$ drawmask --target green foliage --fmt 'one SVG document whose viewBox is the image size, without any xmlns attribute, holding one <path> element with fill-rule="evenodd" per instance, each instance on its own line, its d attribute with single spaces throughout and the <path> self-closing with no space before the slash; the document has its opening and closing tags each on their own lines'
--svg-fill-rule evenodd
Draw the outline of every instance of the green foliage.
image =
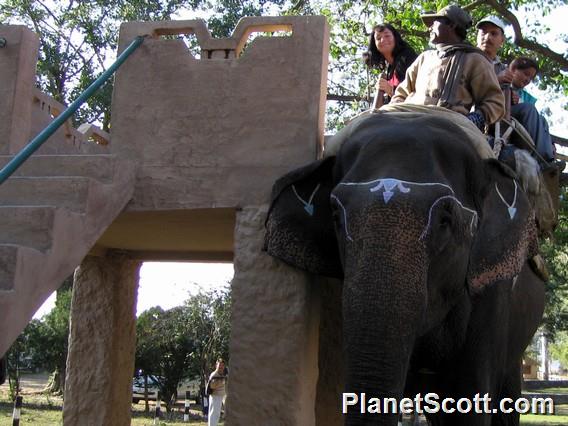
<svg viewBox="0 0 568 426">
<path fill-rule="evenodd" d="M 377 76 L 368 76 L 361 60 L 362 54 L 367 50 L 368 40 L 368 33 L 374 25 L 385 22 L 393 24 L 401 33 L 404 39 L 419 53 L 428 48 L 428 32 L 420 17 L 422 13 L 437 10 L 449 4 L 458 4 L 464 7 L 471 5 L 472 1 L 432 1 L 426 0 L 411 2 L 403 0 L 368 0 L 364 2 L 356 0 L 339 0 L 334 2 L 326 1 L 302 1 L 300 11 L 325 15 L 330 25 L 330 57 L 328 91 L 329 93 L 367 98 L 368 87 L 371 86 L 373 94 Z M 512 40 L 508 40 L 501 53 L 502 57 L 506 62 L 520 55 L 535 57 L 541 69 L 537 83 L 540 89 L 559 92 L 568 95 L 568 75 L 560 73 L 560 65 L 549 56 L 514 45 Z M 514 15 L 519 8 L 527 9 L 534 18 L 526 23 L 522 20 L 523 34 L 525 38 L 538 42 L 543 40 L 549 29 L 541 24 L 541 19 L 559 6 L 566 3 L 561 0 L 522 0 L 503 3 Z M 328 107 L 326 129 L 332 132 L 340 128 L 345 120 L 368 107 L 367 101 L 361 101 L 357 104 L 346 102 Z M 475 22 L 488 14 L 501 15 L 486 1 L 481 1 L 469 10 Z M 475 43 L 476 29 L 469 29 L 469 42 Z M 563 107 L 568 109 L 568 103 L 565 96 L 561 99 Z"/>
<path fill-rule="evenodd" d="M 561 330 L 568 330 L 568 190 L 564 188 L 561 195 L 559 218 L 559 223 L 555 231 L 552 239 L 544 243 L 541 247 L 542 253 L 546 260 L 550 271 L 550 280 L 546 283 L 547 297 L 544 319 L 544 326 L 547 334 L 553 341 L 557 332 Z"/>
<path fill-rule="evenodd" d="M 285 14 L 321 14 L 326 16 L 330 24 L 330 59 L 328 92 L 368 99 L 370 87 L 374 87 L 376 75 L 368 76 L 360 57 L 367 48 L 368 34 L 373 25 L 380 22 L 389 22 L 399 28 L 405 39 L 419 52 L 427 48 L 427 31 L 420 18 L 421 13 L 438 9 L 451 2 L 425 0 L 414 2 L 402 0 L 336 0 L 296 0 L 292 2 L 284 0 L 195 0 L 79 1 L 71 0 L 56 2 L 48 7 L 46 3 L 26 0 L 6 0 L 0 7 L 0 21 L 7 23 L 24 23 L 36 31 L 41 37 L 40 61 L 38 67 L 40 87 L 60 101 L 68 103 L 77 97 L 115 58 L 119 22 L 139 20 L 165 20 L 185 11 L 207 16 L 207 25 L 215 38 L 230 36 L 240 17 Z M 560 72 L 559 64 L 546 55 L 529 51 L 515 46 L 509 41 L 503 50 L 503 57 L 508 60 L 521 54 L 537 57 L 541 70 L 539 86 L 568 94 L 568 77 Z M 537 18 L 523 24 L 524 36 L 537 41 L 549 31 L 538 18 L 552 13 L 555 7 L 564 4 L 563 0 L 519 0 L 501 4 L 513 12 L 522 7 Z M 109 82 L 76 113 L 75 123 L 99 121 L 107 131 L 110 124 L 110 105 L 113 82 Z M 369 106 L 367 100 L 332 105 L 328 111 L 327 129 L 336 129 L 347 119 Z M 489 13 L 496 13 L 489 1 L 481 1 L 470 11 L 476 20 Z M 471 2 L 461 1 L 453 2 L 466 6 Z M 469 31 L 473 41 L 475 31 Z M 195 48 L 195 40 L 189 43 Z"/>
<path fill-rule="evenodd" d="M 57 292 L 55 306 L 52 310 L 40 320 L 33 318 L 8 351 L 8 371 L 11 382 L 16 383 L 18 374 L 21 369 L 45 370 L 53 372 L 50 390 L 56 393 L 62 393 L 64 388 L 65 372 L 68 344 L 70 311 L 72 294 L 73 277 L 71 276 L 65 281 Z"/>
<path fill-rule="evenodd" d="M 141 314 L 137 326 L 137 331 L 139 342 L 137 349 L 137 366 L 142 369 L 144 374 L 151 374 L 157 376 L 161 394 L 169 413 L 171 406 L 171 400 L 176 391 L 178 384 L 185 376 L 190 364 L 189 356 L 195 349 L 195 345 L 186 329 L 187 324 L 186 315 L 182 307 L 178 307 L 165 311 L 160 308 L 153 308 Z"/>
<path fill-rule="evenodd" d="M 558 360 L 560 362 L 564 369 L 568 369 L 568 331 L 566 330 L 561 332 L 557 333 L 555 341 L 549 345 L 549 348 L 552 359 Z"/>
<path fill-rule="evenodd" d="M 135 367 L 137 371 L 142 370 L 142 374 L 157 376 L 163 399 L 170 411 L 170 402 L 181 380 L 187 378 L 200 378 L 202 388 L 215 359 L 220 356 L 228 359 L 228 350 L 230 327 L 230 290 L 225 291 L 202 293 L 190 297 L 185 301 L 184 305 L 167 310 L 158 307 L 152 308 L 142 313 L 137 320 L 137 342 Z"/>
<path fill-rule="evenodd" d="M 207 24 L 211 34 L 215 37 L 229 37 L 235 28 L 240 18 L 247 16 L 261 16 L 271 14 L 271 11 L 280 11 L 287 0 L 255 0 L 257 1 L 246 0 L 242 1 L 228 0 L 207 1 L 206 6 L 210 16 L 207 19 Z"/>
<path fill-rule="evenodd" d="M 181 6 L 194 7 L 200 4 L 202 0 L 186 1 L 179 0 L 145 1 L 116 0 L 106 1 L 77 1 L 73 0 L 49 2 L 22 0 L 7 0 L 0 4 L 0 22 L 23 24 L 28 26 L 40 36 L 40 51 L 38 66 L 38 84 L 41 89 L 62 103 L 69 104 L 75 99 L 111 64 L 115 57 L 120 22 L 132 20 L 160 20 L 169 19 Z M 104 130 L 108 130 L 110 123 L 110 107 L 113 82 L 111 78 L 75 115 L 74 120 L 75 124 L 99 121 Z"/>
</svg>

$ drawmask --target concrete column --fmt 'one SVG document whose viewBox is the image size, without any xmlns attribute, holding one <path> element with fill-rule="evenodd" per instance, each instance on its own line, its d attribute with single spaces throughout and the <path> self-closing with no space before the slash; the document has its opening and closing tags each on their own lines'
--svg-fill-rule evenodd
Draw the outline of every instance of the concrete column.
<svg viewBox="0 0 568 426">
<path fill-rule="evenodd" d="M 132 380 L 134 367 L 135 345 L 135 314 L 139 273 L 141 262 L 131 260 L 126 255 L 114 255 L 103 257 L 87 256 L 75 272 L 70 325 L 69 347 L 63 419 L 65 425 L 73 426 L 77 425 L 94 426 L 102 425 L 125 426 L 130 425 L 131 415 Z"/>
<path fill-rule="evenodd" d="M 315 401 L 318 372 L 319 288 L 313 277 L 272 258 L 261 251 L 267 206 L 245 208 L 237 213 L 235 235 L 235 274 L 232 284 L 232 302 L 230 358 L 230 374 L 228 386 L 226 425 L 269 426 L 273 425 L 302 426 L 315 425 Z"/>
</svg>

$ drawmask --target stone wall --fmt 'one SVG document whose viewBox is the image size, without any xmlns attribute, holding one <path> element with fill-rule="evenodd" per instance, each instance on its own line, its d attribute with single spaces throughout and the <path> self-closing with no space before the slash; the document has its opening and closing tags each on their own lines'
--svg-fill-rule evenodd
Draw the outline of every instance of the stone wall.
<svg viewBox="0 0 568 426">
<path fill-rule="evenodd" d="M 130 210 L 157 210 L 218 207 L 240 207 L 267 203 L 273 181 L 289 170 L 314 159 L 322 147 L 328 52 L 328 29 L 325 17 L 259 17 L 241 19 L 232 37 L 225 39 L 211 39 L 203 21 L 140 22 L 122 24 L 119 44 L 123 50 L 137 35 L 147 35 L 144 42 L 117 72 L 113 97 L 112 134 L 112 152 L 136 160 L 139 165 L 137 184 Z M 196 60 L 182 40 L 164 39 L 162 35 L 195 33 L 204 53 Z M 271 31 L 283 29 L 291 30 L 291 35 L 255 38 L 243 51 L 243 45 L 251 31 Z"/>
<path fill-rule="evenodd" d="M 0 49 L 0 95 L 0 136 L 0 154 L 13 154 L 27 144 L 31 129 L 32 94 L 35 83 L 35 74 L 39 43 L 39 37 L 24 26 L 10 26 L 0 25 L 0 37 L 6 38 L 6 46 Z"/>
</svg>

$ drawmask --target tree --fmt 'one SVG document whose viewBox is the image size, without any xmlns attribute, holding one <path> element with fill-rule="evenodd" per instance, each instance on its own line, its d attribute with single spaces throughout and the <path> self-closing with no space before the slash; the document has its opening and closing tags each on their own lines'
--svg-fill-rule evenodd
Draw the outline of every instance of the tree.
<svg viewBox="0 0 568 426">
<path fill-rule="evenodd" d="M 553 235 L 553 238 L 545 242 L 541 247 L 542 252 L 547 262 L 550 272 L 550 279 L 546 282 L 547 300 L 544 318 L 544 326 L 545 332 L 548 338 L 554 341 L 557 333 L 562 330 L 568 330 L 568 197 L 568 191 L 565 187 L 562 192 L 560 200 L 559 223 Z"/>
<path fill-rule="evenodd" d="M 562 331 L 557 334 L 554 342 L 550 346 L 550 353 L 552 358 L 559 361 L 564 369 L 568 369 L 568 331 Z"/>
<path fill-rule="evenodd" d="M 82 1 L 70 0 L 58 2 L 19 0 L 7 0 L 0 8 L 0 20 L 9 23 L 15 22 L 27 24 L 41 36 L 41 51 L 38 69 L 42 89 L 61 101 L 67 103 L 81 93 L 110 62 L 115 55 L 119 22 L 133 20 L 163 20 L 184 12 L 207 12 L 207 23 L 214 37 L 221 37 L 230 35 L 240 17 L 270 14 L 324 14 L 331 25 L 330 52 L 331 56 L 328 91 L 333 94 L 364 98 L 368 97 L 368 85 L 376 79 L 368 77 L 360 59 L 367 42 L 367 33 L 374 22 L 393 22 L 419 52 L 427 47 L 427 32 L 419 16 L 423 11 L 439 9 L 450 1 L 435 2 L 430 0 L 411 2 L 400 0 L 355 0 L 319 1 L 297 0 L 291 3 L 285 0 L 245 0 L 238 2 L 227 0 L 202 1 L 164 0 L 158 1 L 142 0 Z M 564 4 L 564 0 L 517 0 L 513 1 L 479 0 L 474 2 L 456 1 L 471 12 L 476 20 L 489 13 L 498 14 L 511 22 L 515 32 L 515 38 L 505 46 L 503 57 L 507 60 L 520 54 L 536 56 L 542 71 L 539 82 L 540 88 L 551 88 L 568 95 L 568 76 L 559 72 L 567 70 L 568 62 L 566 55 L 554 51 L 538 40 L 549 30 L 540 23 L 540 18 L 552 12 L 555 7 Z M 112 86 L 111 80 L 76 114 L 75 123 L 99 121 L 107 131 L 110 123 L 110 105 Z M 356 103 L 341 102 L 328 107 L 328 129 L 335 129 L 343 124 L 343 120 L 365 107 Z M 527 9 L 533 18 L 526 30 L 522 29 L 518 19 L 520 9 Z"/>
<path fill-rule="evenodd" d="M 9 384 L 9 391 L 10 397 L 13 401 L 20 392 L 20 370 L 22 369 L 26 355 L 26 350 L 27 336 L 22 333 L 12 345 L 6 355 L 7 373 Z"/>
<path fill-rule="evenodd" d="M 51 312 L 47 314 L 40 320 L 33 318 L 8 351 L 7 360 L 11 389 L 16 393 L 19 371 L 23 366 L 27 369 L 44 369 L 52 373 L 47 388 L 50 392 L 62 394 L 65 386 L 66 364 L 68 345 L 70 311 L 73 280 L 73 276 L 69 276 L 57 291 L 55 305 Z"/>
<path fill-rule="evenodd" d="M 0 5 L 0 21 L 7 23 L 23 23 L 35 31 L 40 37 L 40 52 L 38 64 L 38 84 L 40 88 L 60 102 L 68 104 L 78 97 L 112 62 L 116 54 L 119 26 L 121 22 L 131 20 L 159 20 L 170 19 L 171 15 L 183 5 L 187 7 L 195 7 L 202 1 L 165 0 L 157 1 L 145 0 L 77 1 L 7 0 Z M 75 115 L 74 120 L 75 124 L 99 121 L 107 132 L 110 124 L 110 108 L 113 83 L 111 78 Z"/>
<path fill-rule="evenodd" d="M 231 295 L 230 288 L 224 291 L 211 292 L 199 294 L 188 299 L 185 305 L 189 315 L 189 325 L 197 345 L 196 350 L 192 355 L 192 371 L 194 375 L 200 378 L 200 390 L 204 390 L 206 382 L 215 364 L 216 359 L 220 357 L 228 362 L 229 356 L 230 317 Z"/>
<path fill-rule="evenodd" d="M 212 363 L 216 357 L 222 356 L 228 359 L 228 341 L 230 330 L 229 320 L 230 310 L 230 290 L 222 292 L 200 293 L 187 299 L 184 305 L 167 310 L 157 307 L 152 308 L 142 313 L 137 320 L 137 344 L 135 365 L 137 371 L 142 370 L 142 374 L 155 376 L 168 412 L 175 401 L 176 391 L 179 384 L 185 378 L 200 378 L 202 389 Z"/>
<path fill-rule="evenodd" d="M 168 413 L 171 411 L 172 403 L 175 402 L 177 387 L 181 380 L 186 377 L 190 364 L 189 356 L 194 350 L 195 344 L 191 339 L 186 326 L 185 313 L 182 307 L 177 307 L 169 310 L 164 310 L 160 308 L 153 308 L 140 315 L 137 325 L 138 341 L 136 355 L 136 364 L 145 376 L 154 375 L 157 382 Z"/>
<path fill-rule="evenodd" d="M 428 32 L 420 17 L 422 13 L 439 9 L 450 3 L 458 4 L 469 10 L 475 22 L 487 14 L 500 15 L 511 23 L 515 31 L 514 39 L 506 43 L 501 53 L 503 60 L 508 61 L 520 55 L 536 57 L 541 69 L 538 82 L 539 88 L 568 94 L 568 56 L 554 51 L 546 46 L 544 42 L 537 42 L 550 30 L 541 24 L 541 18 L 553 12 L 554 8 L 565 4 L 564 0 L 512 1 L 480 0 L 472 2 L 464 1 L 437 1 L 424 0 L 413 2 L 398 0 L 369 0 L 364 2 L 356 0 L 320 1 L 298 0 L 290 10 L 291 13 L 307 14 L 312 13 L 326 15 L 331 26 L 330 39 L 330 58 L 328 93 L 356 98 L 356 101 L 343 101 L 328 108 L 327 130 L 336 130 L 342 126 L 344 121 L 368 106 L 363 99 L 369 98 L 369 85 L 373 85 L 377 78 L 373 70 L 369 76 L 361 59 L 368 42 L 368 32 L 375 23 L 388 22 L 399 28 L 405 39 L 420 53 L 428 47 Z M 531 17 L 531 21 L 522 31 L 518 18 L 520 9 L 527 10 Z M 475 43 L 475 31 L 469 30 L 469 40 Z M 568 109 L 565 96 L 561 99 L 564 109 Z"/>
<path fill-rule="evenodd" d="M 53 393 L 63 394 L 65 388 L 66 362 L 68 350 L 69 324 L 72 295 L 73 276 L 69 276 L 57 291 L 55 304 L 54 308 L 39 321 L 36 327 L 30 331 L 29 348 L 34 366 L 40 366 L 52 372 L 47 389 Z"/>
</svg>

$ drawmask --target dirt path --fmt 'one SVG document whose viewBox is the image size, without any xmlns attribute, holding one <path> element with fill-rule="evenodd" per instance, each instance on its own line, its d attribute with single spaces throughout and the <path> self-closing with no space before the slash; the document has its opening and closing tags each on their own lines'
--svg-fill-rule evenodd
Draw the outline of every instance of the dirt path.
<svg viewBox="0 0 568 426">
<path fill-rule="evenodd" d="M 20 386 L 22 390 L 22 394 L 28 394 L 41 392 L 46 386 L 48 382 L 49 377 L 48 373 L 39 373 L 35 374 L 23 374 L 20 378 Z M 9 385 L 7 380 L 3 385 L 0 386 L 0 390 L 9 390 Z"/>
</svg>

